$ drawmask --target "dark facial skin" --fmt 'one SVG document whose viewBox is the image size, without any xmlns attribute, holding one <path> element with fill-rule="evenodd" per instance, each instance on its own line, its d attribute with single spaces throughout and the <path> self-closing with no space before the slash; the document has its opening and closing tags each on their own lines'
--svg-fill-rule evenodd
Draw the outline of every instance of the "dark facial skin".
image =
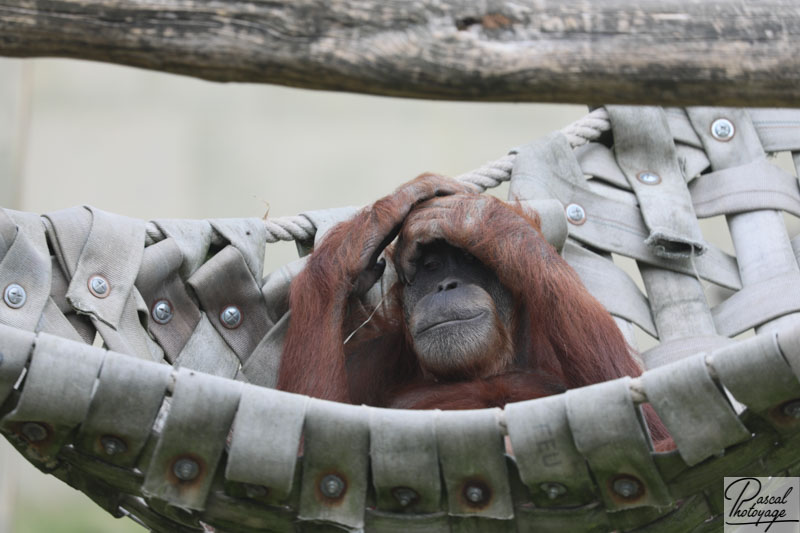
<svg viewBox="0 0 800 533">
<path fill-rule="evenodd" d="M 413 283 L 404 287 L 403 293 L 405 317 L 420 364 L 427 375 L 440 380 L 456 380 L 490 376 L 507 370 L 513 359 L 514 347 L 511 339 L 513 302 L 510 293 L 500 283 L 495 274 L 468 253 L 440 241 L 426 246 L 422 249 Z"/>
</svg>

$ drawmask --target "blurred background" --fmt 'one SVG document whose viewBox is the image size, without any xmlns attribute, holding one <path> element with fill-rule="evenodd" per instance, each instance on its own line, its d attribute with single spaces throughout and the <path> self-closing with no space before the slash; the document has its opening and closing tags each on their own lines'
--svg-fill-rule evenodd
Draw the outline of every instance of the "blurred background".
<svg viewBox="0 0 800 533">
<path fill-rule="evenodd" d="M 0 58 L 0 207 L 43 213 L 83 204 L 142 219 L 286 216 L 321 208 L 367 204 L 426 170 L 455 176 L 504 155 L 510 148 L 531 141 L 583 117 L 586 107 L 531 104 L 486 104 L 416 101 L 245 84 L 226 85 L 124 67 L 70 60 L 20 60 Z M 29 465 L 0 437 L 0 533 L 85 533 L 144 531 L 129 519 L 115 520 L 80 493 Z M 269 245 L 265 264 L 268 271 L 297 257 L 293 242 Z M 494 192 L 504 198 L 506 186 Z"/>
</svg>

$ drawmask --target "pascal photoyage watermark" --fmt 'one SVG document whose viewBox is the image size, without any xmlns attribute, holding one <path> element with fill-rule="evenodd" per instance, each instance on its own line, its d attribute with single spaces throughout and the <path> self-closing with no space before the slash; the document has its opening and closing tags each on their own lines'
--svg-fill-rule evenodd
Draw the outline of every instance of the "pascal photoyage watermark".
<svg viewBox="0 0 800 533">
<path fill-rule="evenodd" d="M 724 533 L 800 533 L 800 477 L 724 477 Z"/>
</svg>

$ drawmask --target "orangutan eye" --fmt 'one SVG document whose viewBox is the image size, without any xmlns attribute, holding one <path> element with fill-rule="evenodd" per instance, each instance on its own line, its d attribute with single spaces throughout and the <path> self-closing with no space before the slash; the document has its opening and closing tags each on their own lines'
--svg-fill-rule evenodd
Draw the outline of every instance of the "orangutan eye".
<svg viewBox="0 0 800 533">
<path fill-rule="evenodd" d="M 424 261 L 423 266 L 424 270 L 429 271 L 434 271 L 440 268 L 441 264 L 439 261 L 431 259 Z"/>
<path fill-rule="evenodd" d="M 476 261 L 476 258 L 471 254 L 467 252 L 463 252 L 463 260 L 467 263 L 472 263 Z"/>
</svg>

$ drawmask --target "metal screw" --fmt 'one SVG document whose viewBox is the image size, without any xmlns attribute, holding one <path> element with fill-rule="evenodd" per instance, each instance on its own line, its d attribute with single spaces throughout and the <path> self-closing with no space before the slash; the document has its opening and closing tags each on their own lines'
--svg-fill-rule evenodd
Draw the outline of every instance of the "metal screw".
<svg viewBox="0 0 800 533">
<path fill-rule="evenodd" d="M 88 286 L 90 291 L 95 297 L 99 298 L 103 298 L 107 297 L 110 292 L 110 287 L 108 281 L 103 277 L 99 275 L 95 275 L 89 278 Z"/>
<path fill-rule="evenodd" d="M 165 299 L 160 299 L 153 306 L 151 313 L 152 318 L 159 324 L 166 324 L 173 318 L 173 308 L 169 301 Z"/>
<path fill-rule="evenodd" d="M 238 307 L 234 306 L 229 306 L 224 309 L 220 315 L 220 318 L 224 326 L 229 329 L 233 329 L 237 327 L 241 324 L 242 320 L 242 314 Z"/>
<path fill-rule="evenodd" d="M 22 425 L 21 434 L 31 442 L 40 442 L 46 439 L 48 435 L 48 431 L 46 427 L 41 424 L 32 422 L 29 422 Z"/>
<path fill-rule="evenodd" d="M 572 223 L 576 225 L 580 225 L 584 223 L 586 219 L 586 214 L 583 208 L 579 204 L 571 203 L 566 208 L 566 213 L 568 220 Z"/>
<path fill-rule="evenodd" d="M 637 178 L 641 183 L 648 185 L 655 185 L 661 183 L 661 178 L 658 174 L 648 171 L 638 173 Z"/>
<path fill-rule="evenodd" d="M 612 486 L 615 493 L 626 499 L 631 499 L 639 495 L 642 488 L 641 484 L 635 479 L 631 477 L 623 476 L 614 480 Z"/>
<path fill-rule="evenodd" d="M 327 474 L 322 480 L 319 487 L 323 495 L 332 499 L 339 498 L 343 493 L 345 489 L 345 483 L 340 477 L 334 474 Z"/>
<path fill-rule="evenodd" d="M 551 482 L 548 482 L 540 484 L 540 488 L 547 494 L 550 499 L 555 499 L 567 492 L 567 488 L 563 485 L 559 483 Z"/>
<path fill-rule="evenodd" d="M 786 403 L 783 407 L 783 413 L 788 416 L 793 418 L 800 419 L 800 400 L 793 400 Z"/>
<path fill-rule="evenodd" d="M 127 451 L 127 446 L 122 440 L 114 436 L 109 435 L 101 437 L 100 442 L 103 449 L 107 455 L 112 456 L 121 454 Z"/>
<path fill-rule="evenodd" d="M 187 458 L 182 458 L 175 462 L 173 466 L 173 473 L 179 480 L 186 481 L 191 481 L 198 477 L 200 470 L 199 464 L 194 460 Z"/>
<path fill-rule="evenodd" d="M 714 121 L 711 126 L 711 134 L 716 140 L 724 142 L 731 140 L 735 134 L 735 128 L 733 124 L 729 119 L 721 118 Z"/>
<path fill-rule="evenodd" d="M 13 283 L 6 287 L 4 294 L 4 300 L 7 305 L 13 309 L 17 309 L 21 307 L 25 304 L 27 298 L 26 291 L 19 284 Z"/>
<path fill-rule="evenodd" d="M 412 489 L 405 487 L 397 487 L 392 490 L 392 493 L 395 498 L 402 507 L 406 507 L 419 498 L 418 494 Z"/>
</svg>

